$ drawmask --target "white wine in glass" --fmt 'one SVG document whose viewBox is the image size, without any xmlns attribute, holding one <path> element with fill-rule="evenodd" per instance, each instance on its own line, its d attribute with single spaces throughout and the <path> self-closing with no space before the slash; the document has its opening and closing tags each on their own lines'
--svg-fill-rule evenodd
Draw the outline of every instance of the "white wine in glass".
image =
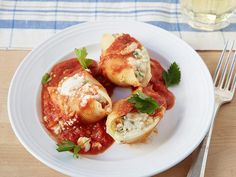
<svg viewBox="0 0 236 177">
<path fill-rule="evenodd" d="M 236 8 L 236 0 L 181 0 L 180 2 L 182 14 L 187 18 L 189 25 L 193 27 L 198 29 L 210 31 L 217 30 L 224 28 L 230 24 L 229 18 L 234 12 Z"/>
</svg>

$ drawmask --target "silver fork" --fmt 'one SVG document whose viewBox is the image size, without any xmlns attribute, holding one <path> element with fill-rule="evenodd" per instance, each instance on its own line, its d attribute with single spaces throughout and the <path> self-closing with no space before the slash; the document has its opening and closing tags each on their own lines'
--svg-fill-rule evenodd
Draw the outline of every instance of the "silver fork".
<svg viewBox="0 0 236 177">
<path fill-rule="evenodd" d="M 204 139 L 201 146 L 199 153 L 190 168 L 189 173 L 188 171 L 187 177 L 204 177 L 205 170 L 207 159 L 210 142 L 214 123 L 214 120 L 218 111 L 218 110 L 222 104 L 229 103 L 233 98 L 235 92 L 236 84 L 236 73 L 234 74 L 234 78 L 232 78 L 234 71 L 235 64 L 236 60 L 236 51 L 235 51 L 233 56 L 232 57 L 233 51 L 234 41 L 233 41 L 228 54 L 225 58 L 225 54 L 227 50 L 228 42 L 226 44 L 223 51 L 222 52 L 213 78 L 215 94 L 215 107 L 213 116 L 210 128 L 208 133 Z"/>
</svg>

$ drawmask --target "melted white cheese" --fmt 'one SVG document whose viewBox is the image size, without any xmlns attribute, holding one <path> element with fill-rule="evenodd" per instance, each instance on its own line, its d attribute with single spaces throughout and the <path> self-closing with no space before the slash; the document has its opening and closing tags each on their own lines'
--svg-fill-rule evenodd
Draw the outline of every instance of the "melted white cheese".
<svg viewBox="0 0 236 177">
<path fill-rule="evenodd" d="M 74 76 L 70 77 L 64 78 L 61 83 L 58 84 L 61 86 L 57 88 L 59 89 L 57 89 L 59 93 L 59 94 L 67 96 L 75 96 L 75 95 L 79 88 L 80 89 L 85 83 L 85 79 L 82 75 L 76 74 Z"/>
<path fill-rule="evenodd" d="M 107 101 L 105 97 L 101 93 L 100 88 L 96 85 L 93 84 L 84 78 L 84 76 L 77 74 L 76 74 L 71 77 L 65 77 L 59 84 L 59 88 L 58 86 L 57 90 L 60 95 L 72 97 L 78 97 L 78 100 L 80 100 L 80 105 L 81 107 L 85 107 L 90 99 L 93 99 L 101 103 L 103 102 L 106 103 Z"/>
<path fill-rule="evenodd" d="M 89 99 L 93 98 L 93 96 L 89 95 L 83 95 L 81 98 L 80 106 L 83 107 L 85 107 L 87 104 Z"/>
</svg>

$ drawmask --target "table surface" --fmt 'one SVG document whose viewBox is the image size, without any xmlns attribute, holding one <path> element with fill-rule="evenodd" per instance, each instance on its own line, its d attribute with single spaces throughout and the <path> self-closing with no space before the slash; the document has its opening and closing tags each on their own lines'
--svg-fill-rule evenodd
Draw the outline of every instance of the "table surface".
<svg viewBox="0 0 236 177">
<path fill-rule="evenodd" d="M 51 169 L 36 159 L 25 150 L 14 134 L 10 124 L 7 112 L 7 95 L 10 81 L 17 67 L 29 51 L 0 51 L 0 172 L 1 176 L 15 176 L 19 177 L 32 176 L 45 176 L 49 177 L 54 176 L 65 176 Z M 206 170 L 206 177 L 236 177 L 236 104 L 236 98 L 234 101 L 222 107 L 218 113 L 213 133 Z M 197 152 L 195 151 L 190 156 L 174 167 L 162 173 L 155 176 L 156 177 L 182 177 L 186 176 L 192 161 Z M 220 52 L 218 51 L 198 51 L 208 67 L 212 74 L 216 66 Z"/>
</svg>

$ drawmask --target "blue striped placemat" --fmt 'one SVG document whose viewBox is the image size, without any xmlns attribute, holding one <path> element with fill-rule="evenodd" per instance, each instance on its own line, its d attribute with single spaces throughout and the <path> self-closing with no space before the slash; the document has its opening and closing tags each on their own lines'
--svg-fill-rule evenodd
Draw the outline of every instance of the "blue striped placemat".
<svg viewBox="0 0 236 177">
<path fill-rule="evenodd" d="M 231 19 L 232 23 L 226 28 L 222 30 L 214 32 L 205 32 L 196 30 L 190 27 L 182 17 L 180 11 L 179 0 L 0 0 L 0 49 L 30 49 L 48 38 L 55 33 L 62 30 L 67 27 L 88 21 L 122 20 L 134 20 L 141 21 L 158 26 L 173 33 L 187 42 L 195 49 L 204 50 L 215 50 L 222 49 L 224 44 L 227 39 L 236 39 L 236 14 Z"/>
</svg>

